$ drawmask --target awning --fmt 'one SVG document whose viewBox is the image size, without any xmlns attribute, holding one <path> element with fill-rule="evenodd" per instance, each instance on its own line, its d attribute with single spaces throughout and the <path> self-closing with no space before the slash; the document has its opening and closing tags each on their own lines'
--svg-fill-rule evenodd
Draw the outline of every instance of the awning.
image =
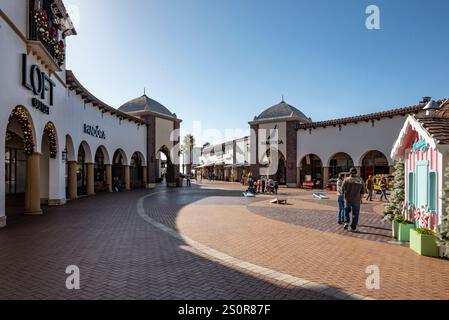
<svg viewBox="0 0 449 320">
<path fill-rule="evenodd" d="M 203 164 L 205 165 L 201 165 L 194 168 L 195 169 L 199 169 L 203 168 L 210 167 L 214 166 L 214 164 Z"/>
</svg>

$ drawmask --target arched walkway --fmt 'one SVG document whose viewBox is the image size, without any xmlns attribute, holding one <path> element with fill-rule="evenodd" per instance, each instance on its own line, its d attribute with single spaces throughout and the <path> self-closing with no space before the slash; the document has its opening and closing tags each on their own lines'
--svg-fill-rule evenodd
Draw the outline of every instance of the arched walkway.
<svg viewBox="0 0 449 320">
<path fill-rule="evenodd" d="M 104 146 L 99 146 L 96 151 L 94 161 L 94 177 L 95 183 L 94 187 L 95 193 L 102 192 L 112 192 L 112 174 L 110 160 L 107 150 Z"/>
<path fill-rule="evenodd" d="M 354 164 L 353 160 L 349 154 L 343 152 L 339 152 L 332 156 L 329 161 L 329 178 L 337 178 L 339 174 L 340 173 L 345 172 L 349 172 L 349 171 L 354 165 Z"/>
<path fill-rule="evenodd" d="M 131 188 L 142 188 L 146 186 L 147 176 L 147 168 L 145 165 L 145 160 L 143 154 L 139 152 L 135 152 L 132 157 L 131 159 L 130 168 L 130 172 Z"/>
<path fill-rule="evenodd" d="M 262 159 L 262 161 L 260 169 L 261 175 L 265 175 L 276 181 L 281 185 L 286 185 L 287 181 L 287 173 L 286 160 L 284 155 L 279 150 L 274 148 L 269 148 Z"/>
<path fill-rule="evenodd" d="M 40 158 L 39 154 L 35 152 L 35 143 L 36 139 L 34 126 L 29 112 L 23 106 L 17 106 L 12 112 L 8 120 L 7 129 L 5 133 L 5 205 L 5 211 L 8 218 L 24 213 L 35 215 L 43 213 L 40 206 Z"/>
<path fill-rule="evenodd" d="M 321 159 L 317 155 L 313 154 L 309 154 L 304 157 L 301 161 L 300 168 L 300 186 L 308 188 L 323 188 L 323 165 Z"/>
<path fill-rule="evenodd" d="M 94 195 L 94 171 L 92 155 L 90 147 L 84 140 L 80 145 L 78 150 L 77 165 L 77 192 L 78 196 L 89 195 Z"/>
<path fill-rule="evenodd" d="M 119 149 L 114 153 L 112 167 L 113 185 L 113 189 L 121 191 L 122 189 L 129 190 L 131 189 L 130 180 L 130 169 L 126 155 L 124 151 Z"/>
<path fill-rule="evenodd" d="M 67 199 L 72 200 L 77 199 L 77 160 L 73 141 L 70 135 L 66 135 L 65 143 L 65 147 L 63 151 L 63 158 L 66 164 L 65 173 L 66 197 Z"/>
<path fill-rule="evenodd" d="M 156 167 L 157 172 L 155 177 L 160 177 L 161 181 L 165 180 L 168 187 L 176 187 L 177 185 L 176 176 L 176 172 L 175 167 L 171 159 L 170 151 L 165 145 L 158 152 L 158 160 L 159 164 Z"/>
<path fill-rule="evenodd" d="M 388 175 L 390 172 L 390 168 L 388 160 L 386 156 L 382 152 L 375 150 L 367 152 L 361 159 L 360 162 L 361 170 L 360 174 L 365 180 L 369 176 L 381 175 L 382 174 Z"/>
</svg>

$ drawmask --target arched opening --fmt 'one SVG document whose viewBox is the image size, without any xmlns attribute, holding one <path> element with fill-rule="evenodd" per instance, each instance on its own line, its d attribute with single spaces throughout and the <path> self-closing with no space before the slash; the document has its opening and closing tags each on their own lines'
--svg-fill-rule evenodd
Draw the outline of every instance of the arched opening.
<svg viewBox="0 0 449 320">
<path fill-rule="evenodd" d="M 286 185 L 287 181 L 287 177 L 286 176 L 287 172 L 286 161 L 285 156 L 278 149 L 270 148 L 266 152 L 261 162 L 261 175 L 268 175 L 272 179 L 278 182 L 279 185 Z M 270 168 L 273 164 L 276 168 Z"/>
<path fill-rule="evenodd" d="M 81 144 L 78 151 L 77 166 L 77 194 L 80 196 L 87 195 L 87 162 L 86 158 L 87 156 L 86 154 L 87 152 L 84 145 L 82 144 Z"/>
<path fill-rule="evenodd" d="M 143 165 L 144 161 L 143 157 L 140 153 L 136 152 L 137 153 L 134 153 L 131 159 L 130 170 L 131 188 L 140 188 L 144 187 L 144 178 Z"/>
<path fill-rule="evenodd" d="M 300 167 L 300 178 L 301 186 L 307 188 L 323 188 L 323 167 L 321 159 L 317 155 L 313 154 L 309 154 L 304 157 L 301 162 Z"/>
<path fill-rule="evenodd" d="M 45 127 L 43 132 L 41 149 L 40 162 L 39 169 L 40 167 L 40 200 L 42 205 L 47 205 L 50 199 L 50 181 L 52 177 L 57 177 L 58 175 L 57 170 L 59 169 L 55 166 L 50 166 L 50 161 L 57 158 L 58 150 L 57 140 L 56 129 L 53 123 L 49 122 Z"/>
<path fill-rule="evenodd" d="M 40 213 L 39 172 L 39 158 L 35 153 L 35 135 L 31 117 L 25 108 L 18 106 L 12 112 L 8 121 L 5 139 L 5 213 L 9 221 L 14 218 L 23 213 L 29 213 L 36 214 Z"/>
<path fill-rule="evenodd" d="M 119 184 L 123 186 L 126 182 L 125 181 L 125 167 L 127 164 L 126 156 L 124 152 L 120 149 L 114 153 L 113 160 L 112 173 L 114 181 L 118 181 Z"/>
<path fill-rule="evenodd" d="M 107 165 L 109 161 L 108 155 L 106 149 L 101 145 L 96 151 L 94 159 L 94 187 L 95 193 L 100 192 L 108 192 L 109 188 L 107 173 Z"/>
<path fill-rule="evenodd" d="M 329 172 L 330 178 L 337 178 L 339 174 L 340 173 L 345 172 L 349 172 L 349 171 L 353 166 L 354 168 L 354 163 L 352 159 L 348 154 L 341 152 L 340 152 L 331 157 L 329 164 Z"/>
<path fill-rule="evenodd" d="M 66 198 L 71 200 L 76 199 L 77 195 L 77 160 L 75 156 L 75 150 L 73 141 L 70 135 L 66 135 L 65 143 L 65 147 L 63 151 L 63 158 L 66 164 L 65 167 L 65 180 Z"/>
<path fill-rule="evenodd" d="M 388 175 L 390 173 L 390 169 L 387 157 L 383 153 L 375 150 L 367 152 L 361 161 L 361 175 L 365 180 L 369 176 L 381 175 L 382 174 Z"/>
<path fill-rule="evenodd" d="M 158 182 L 166 182 L 167 186 L 172 187 L 176 185 L 176 174 L 175 167 L 171 160 L 170 154 L 170 150 L 164 145 L 157 153 L 156 177 Z"/>
</svg>

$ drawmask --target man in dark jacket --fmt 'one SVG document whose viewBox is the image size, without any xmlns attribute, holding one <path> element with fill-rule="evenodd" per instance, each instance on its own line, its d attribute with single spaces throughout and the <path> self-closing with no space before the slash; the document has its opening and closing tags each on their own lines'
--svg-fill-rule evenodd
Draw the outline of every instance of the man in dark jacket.
<svg viewBox="0 0 449 320">
<path fill-rule="evenodd" d="M 344 229 L 347 230 L 349 226 L 350 219 L 349 215 L 352 211 L 352 215 L 351 230 L 353 232 L 357 232 L 357 228 L 359 217 L 361 201 L 363 196 L 366 192 L 366 189 L 363 180 L 357 176 L 358 173 L 356 168 L 353 168 L 350 170 L 351 176 L 344 181 L 342 188 L 345 200 L 345 225 Z"/>
</svg>

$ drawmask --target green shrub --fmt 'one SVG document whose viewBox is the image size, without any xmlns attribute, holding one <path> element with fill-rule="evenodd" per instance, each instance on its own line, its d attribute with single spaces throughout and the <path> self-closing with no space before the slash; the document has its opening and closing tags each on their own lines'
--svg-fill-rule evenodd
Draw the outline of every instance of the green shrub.
<svg viewBox="0 0 449 320">
<path fill-rule="evenodd" d="M 424 228 L 417 228 L 416 230 L 419 234 L 426 235 L 435 235 L 435 233 L 431 230 Z"/>
</svg>

